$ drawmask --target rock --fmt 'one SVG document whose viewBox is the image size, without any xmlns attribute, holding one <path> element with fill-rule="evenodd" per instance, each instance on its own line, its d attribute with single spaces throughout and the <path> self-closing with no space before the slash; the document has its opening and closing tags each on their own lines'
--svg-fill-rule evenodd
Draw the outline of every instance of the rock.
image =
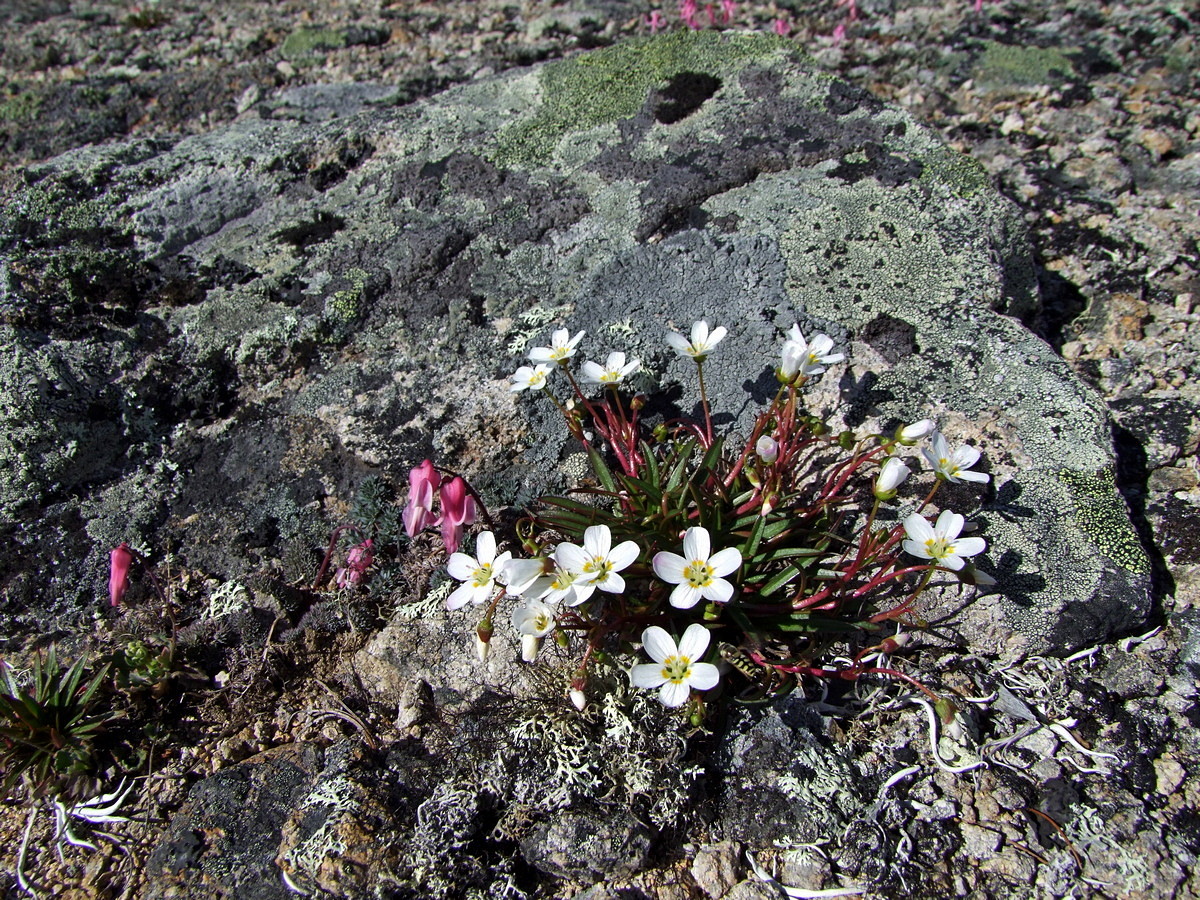
<svg viewBox="0 0 1200 900">
<path fill-rule="evenodd" d="M 522 854 L 530 864 L 549 875 L 577 879 L 601 876 L 612 879 L 628 877 L 643 866 L 648 858 L 650 849 L 650 835 L 645 826 L 626 815 L 575 810 L 567 810 L 542 825 L 521 843 Z"/>
<path fill-rule="evenodd" d="M 809 398 L 855 425 L 937 416 L 945 429 L 981 444 L 999 491 L 978 516 L 990 545 L 982 567 L 1000 576 L 1000 595 L 977 609 L 948 596 L 924 611 L 997 653 L 1068 651 L 1140 622 L 1148 608 L 1148 568 L 1113 483 L 1108 421 L 1100 401 L 1018 320 L 1038 310 L 1032 263 L 1021 224 L 981 171 L 898 112 L 813 70 L 785 42 L 761 35 L 678 32 L 475 83 L 397 110 L 357 86 L 308 88 L 288 94 L 288 107 L 336 108 L 339 89 L 356 112 L 330 123 L 251 119 L 200 137 L 83 148 L 32 170 L 0 227 L 3 303 L 21 310 L 19 323 L 0 324 L 4 396 L 23 398 L 4 418 L 0 511 L 19 515 L 31 537 L 47 511 L 72 534 L 55 565 L 22 559 L 69 616 L 90 610 L 108 549 L 122 538 L 158 546 L 166 532 L 188 560 L 226 578 L 324 542 L 320 509 L 346 502 L 367 471 L 403 483 L 406 467 L 432 452 L 468 473 L 491 504 L 524 503 L 563 480 L 557 465 L 566 434 L 549 409 L 512 396 L 503 380 L 523 351 L 555 323 L 588 330 L 596 353 L 615 345 L 644 360 L 652 386 L 690 391 L 691 369 L 664 349 L 663 331 L 719 316 L 731 336 L 705 369 L 710 393 L 744 427 L 754 403 L 766 397 L 779 334 L 794 322 L 829 333 L 860 357 L 836 385 L 829 377 Z M 61 310 L 82 303 L 85 314 L 65 319 Z M 46 624 L 50 611 L 22 613 Z"/>
<path fill-rule="evenodd" d="M 738 880 L 738 866 L 739 847 L 736 843 L 727 841 L 700 847 L 697 851 L 691 865 L 691 874 L 700 888 L 708 897 L 719 898 L 725 895 Z"/>
</svg>

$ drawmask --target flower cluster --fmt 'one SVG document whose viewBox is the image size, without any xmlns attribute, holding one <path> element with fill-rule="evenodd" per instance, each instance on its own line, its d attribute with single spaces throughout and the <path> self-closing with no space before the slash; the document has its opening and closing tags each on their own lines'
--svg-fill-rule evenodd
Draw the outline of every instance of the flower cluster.
<svg viewBox="0 0 1200 900">
<path fill-rule="evenodd" d="M 461 584 L 448 596 L 447 608 L 483 607 L 477 630 L 480 652 L 486 654 L 496 612 L 507 599 L 524 661 L 535 661 L 544 638 L 553 635 L 565 648 L 573 632 L 583 637 L 583 652 L 571 685 L 571 700 L 583 707 L 589 663 L 604 654 L 639 642 L 654 663 L 634 665 L 628 674 L 633 686 L 656 690 L 667 707 L 689 706 L 693 720 L 702 716 L 705 697 L 717 695 L 724 671 L 735 671 L 751 683 L 742 693 L 757 697 L 803 678 L 857 677 L 867 671 L 866 662 L 900 645 L 892 637 L 863 652 L 840 672 L 816 663 L 848 630 L 871 635 L 886 621 L 902 619 L 936 573 L 947 573 L 975 585 L 990 581 L 968 561 L 987 549 L 982 537 L 964 537 L 965 518 L 943 508 L 933 521 L 927 512 L 941 483 L 986 482 L 989 476 L 974 470 L 981 453 L 969 444 L 952 449 L 931 418 L 901 426 L 892 435 L 837 433 L 801 405 L 802 386 L 846 359 L 827 334 L 806 337 L 798 324 L 785 334 L 775 372 L 780 391 L 742 440 L 715 435 L 704 380 L 704 361 L 717 350 L 728 330 L 701 320 L 682 333 L 666 333 L 666 345 L 696 366 L 703 421 L 666 420 L 647 430 L 639 419 L 646 397 L 623 398 L 620 386 L 642 363 L 611 350 L 603 364 L 587 359 L 573 372 L 585 333 L 559 329 L 509 378 L 512 392 L 537 391 L 549 397 L 587 453 L 598 485 L 549 498 L 518 523 L 515 536 L 525 554 L 501 549 L 494 531 L 480 532 L 473 555 L 452 550 L 447 572 Z M 902 451 L 927 441 L 920 453 L 933 477 L 931 489 L 906 517 L 881 525 L 885 508 L 914 472 L 917 457 Z M 415 470 L 405 522 L 427 523 L 438 474 L 428 460 Z M 455 521 L 442 486 L 442 520 Z M 564 379 L 571 395 L 559 398 L 554 379 Z"/>
<path fill-rule="evenodd" d="M 447 553 L 453 554 L 458 549 L 465 527 L 476 522 L 476 508 L 475 499 L 466 482 L 460 475 L 444 480 L 431 461 L 427 459 L 410 471 L 410 487 L 409 498 L 402 514 L 404 528 L 410 539 L 429 527 L 439 526 Z M 438 496 L 441 515 L 435 515 L 433 508 L 435 490 Z"/>
</svg>

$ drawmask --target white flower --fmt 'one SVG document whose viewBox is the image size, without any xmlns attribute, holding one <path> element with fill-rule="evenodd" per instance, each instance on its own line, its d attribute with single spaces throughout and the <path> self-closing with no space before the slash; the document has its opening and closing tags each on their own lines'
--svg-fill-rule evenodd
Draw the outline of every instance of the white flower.
<svg viewBox="0 0 1200 900">
<path fill-rule="evenodd" d="M 874 490 L 875 496 L 881 500 L 889 500 L 894 496 L 898 487 L 911 473 L 911 469 L 898 457 L 892 456 L 887 459 L 882 466 Z"/>
<path fill-rule="evenodd" d="M 569 337 L 569 332 L 565 329 L 559 329 L 553 332 L 550 347 L 535 347 L 529 352 L 528 357 L 532 362 L 540 364 L 557 363 L 563 362 L 574 355 L 576 346 L 586 332 L 581 330 L 573 337 Z"/>
<path fill-rule="evenodd" d="M 546 387 L 547 377 L 552 370 L 547 364 L 539 363 L 535 367 L 523 366 L 517 369 L 510 379 L 511 384 L 510 391 L 515 392 L 526 390 L 541 390 Z"/>
<path fill-rule="evenodd" d="M 545 572 L 545 560 L 541 558 L 525 559 L 510 559 L 503 566 L 499 567 L 496 576 L 496 580 L 505 587 L 506 594 L 515 597 L 523 596 L 541 579 Z"/>
<path fill-rule="evenodd" d="M 693 688 L 704 691 L 715 687 L 719 679 L 719 672 L 715 665 L 698 661 L 707 650 L 710 639 L 709 631 L 698 623 L 692 623 L 685 631 L 678 647 L 672 637 L 661 627 L 651 626 L 644 630 L 642 638 L 644 649 L 655 662 L 651 664 L 640 664 L 633 666 L 630 672 L 631 684 L 636 687 L 650 689 L 659 688 L 659 700 L 667 707 L 678 707 L 686 702 Z"/>
<path fill-rule="evenodd" d="M 514 609 L 512 620 L 514 627 L 522 636 L 522 659 L 527 662 L 535 661 L 542 639 L 557 627 L 553 609 L 544 603 L 536 600 L 519 605 Z"/>
<path fill-rule="evenodd" d="M 465 582 L 445 600 L 448 610 L 457 610 L 469 602 L 478 605 L 490 599 L 499 571 L 511 560 L 511 553 L 507 551 L 497 555 L 495 537 L 489 530 L 479 534 L 476 540 L 476 557 L 458 551 L 450 556 L 446 570 L 454 579 Z"/>
<path fill-rule="evenodd" d="M 980 451 L 970 445 L 963 445 L 951 453 L 944 437 L 940 432 L 934 432 L 932 439 L 933 450 L 922 449 L 923 454 L 938 477 L 956 483 L 967 481 L 982 483 L 988 482 L 990 476 L 983 473 L 968 471 L 980 458 Z"/>
<path fill-rule="evenodd" d="M 609 354 L 604 366 L 591 361 L 585 362 L 581 369 L 581 377 L 583 382 L 590 384 L 613 385 L 621 383 L 625 377 L 636 371 L 640 366 L 640 360 L 635 359 L 626 364 L 624 352 L 614 351 Z"/>
<path fill-rule="evenodd" d="M 554 559 L 555 566 L 552 573 L 540 580 L 529 593 L 538 599 L 550 604 L 556 604 L 565 600 L 568 606 L 577 606 L 592 595 L 596 586 L 592 583 L 594 575 L 570 570 Z M 536 589 L 541 588 L 540 592 Z"/>
<path fill-rule="evenodd" d="M 903 542 L 903 549 L 916 557 L 933 560 L 939 565 L 955 571 L 961 570 L 965 564 L 963 557 L 974 556 L 986 550 L 986 542 L 981 538 L 974 537 L 958 538 L 964 525 L 963 516 L 944 509 L 933 526 L 919 513 L 910 514 L 903 522 L 908 539 Z"/>
<path fill-rule="evenodd" d="M 762 435 L 756 443 L 756 453 L 764 462 L 769 464 L 775 462 L 778 456 L 778 441 L 767 435 Z"/>
<path fill-rule="evenodd" d="M 572 588 L 577 598 L 571 605 L 577 605 L 587 599 L 597 589 L 613 593 L 622 593 L 625 589 L 624 579 L 618 573 L 636 561 L 639 554 L 638 545 L 632 541 L 626 541 L 613 548 L 610 529 L 604 525 L 595 525 L 585 529 L 582 547 L 568 542 L 559 543 L 554 555 L 555 562 L 568 571 L 578 573 L 581 577 L 575 581 Z"/>
<path fill-rule="evenodd" d="M 693 324 L 690 334 L 690 341 L 679 334 L 670 331 L 666 337 L 668 344 L 678 353 L 682 356 L 689 356 L 702 361 L 728 333 L 724 326 L 718 326 L 710 333 L 708 324 L 704 319 Z"/>
<path fill-rule="evenodd" d="M 797 377 L 817 375 L 825 372 L 825 366 L 843 361 L 846 357 L 841 353 L 831 353 L 834 345 L 832 339 L 824 334 L 817 334 L 812 340 L 811 344 L 805 339 L 798 324 L 794 323 L 783 345 L 779 376 L 786 384 L 795 381 Z"/>
<path fill-rule="evenodd" d="M 571 687 L 568 693 L 569 698 L 574 706 L 581 712 L 587 707 L 587 697 L 584 691 L 579 688 Z"/>
<path fill-rule="evenodd" d="M 722 577 L 733 572 L 742 564 L 741 552 L 736 548 L 727 548 L 710 555 L 710 536 L 704 527 L 691 527 L 685 532 L 683 544 L 684 556 L 664 551 L 656 554 L 652 563 L 654 573 L 665 582 L 677 585 L 670 596 L 672 606 L 684 609 L 693 607 L 702 598 L 717 602 L 728 602 L 734 593 L 733 585 Z"/>
<path fill-rule="evenodd" d="M 894 438 L 900 443 L 910 447 L 936 429 L 936 423 L 929 418 L 898 428 Z"/>
</svg>

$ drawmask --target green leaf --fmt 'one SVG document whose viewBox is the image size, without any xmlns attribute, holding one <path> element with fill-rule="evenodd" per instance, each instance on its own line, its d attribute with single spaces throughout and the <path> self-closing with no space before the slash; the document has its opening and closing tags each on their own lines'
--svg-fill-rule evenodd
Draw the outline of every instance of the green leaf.
<svg viewBox="0 0 1200 900">
<path fill-rule="evenodd" d="M 791 564 L 778 573 L 766 582 L 757 592 L 761 596 L 769 596 L 777 591 L 803 573 L 803 567 L 798 566 Z"/>
<path fill-rule="evenodd" d="M 597 449 L 589 443 L 587 450 L 590 463 L 597 478 L 609 492 L 617 493 L 617 485 L 612 472 Z"/>
<path fill-rule="evenodd" d="M 679 448 L 664 486 L 664 492 L 670 494 L 675 493 L 683 483 L 688 469 L 688 465 L 695 448 L 695 439 L 687 439 Z"/>
<path fill-rule="evenodd" d="M 744 559 L 753 557 L 756 553 L 766 528 L 766 521 L 763 517 L 759 516 L 742 551 L 742 555 Z"/>
<path fill-rule="evenodd" d="M 645 463 L 647 479 L 657 487 L 661 487 L 661 474 L 659 462 L 653 450 L 645 440 L 640 440 L 638 446 L 639 451 Z"/>
</svg>

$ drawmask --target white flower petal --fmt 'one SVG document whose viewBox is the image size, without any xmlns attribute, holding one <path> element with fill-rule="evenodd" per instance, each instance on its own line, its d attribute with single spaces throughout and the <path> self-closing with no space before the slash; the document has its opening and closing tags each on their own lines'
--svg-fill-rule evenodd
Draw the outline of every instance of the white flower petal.
<svg viewBox="0 0 1200 900">
<path fill-rule="evenodd" d="M 723 326 L 717 326 L 708 336 L 706 344 L 708 349 L 711 349 L 717 345 L 727 334 L 727 329 Z"/>
<path fill-rule="evenodd" d="M 581 377 L 584 382 L 591 384 L 600 384 L 604 383 L 605 368 L 593 361 L 586 361 L 581 368 Z"/>
<path fill-rule="evenodd" d="M 990 476 L 984 473 L 969 471 L 960 471 L 955 476 L 958 481 L 967 481 L 977 483 L 986 483 L 990 480 Z"/>
<path fill-rule="evenodd" d="M 658 626 L 649 626 L 643 632 L 642 638 L 643 646 L 648 655 L 659 664 L 669 657 L 677 655 L 677 646 L 674 640 L 666 630 Z"/>
<path fill-rule="evenodd" d="M 952 542 L 960 534 L 965 523 L 964 517 L 949 510 L 943 510 L 939 516 L 934 527 L 937 537 L 944 539 L 948 542 Z"/>
<path fill-rule="evenodd" d="M 606 525 L 602 524 L 588 527 L 584 532 L 583 545 L 585 551 L 593 557 L 606 557 L 611 549 L 611 532 Z"/>
<path fill-rule="evenodd" d="M 741 551 L 736 548 L 726 548 L 714 554 L 708 559 L 708 563 L 713 569 L 714 575 L 719 577 L 730 574 L 738 569 L 742 561 Z"/>
<path fill-rule="evenodd" d="M 666 336 L 666 339 L 671 348 L 681 355 L 690 355 L 690 344 L 686 338 L 679 334 L 670 331 Z"/>
<path fill-rule="evenodd" d="M 554 560 L 562 568 L 572 573 L 579 574 L 583 572 L 583 567 L 592 560 L 592 556 L 585 549 L 568 542 L 558 544 L 554 554 Z"/>
<path fill-rule="evenodd" d="M 955 450 L 951 458 L 953 463 L 962 469 L 969 469 L 978 461 L 981 455 L 980 451 L 975 446 L 965 444 Z"/>
<path fill-rule="evenodd" d="M 709 534 L 705 528 L 697 526 L 686 529 L 683 542 L 684 556 L 689 562 L 695 560 L 707 560 L 709 555 L 711 546 Z"/>
<path fill-rule="evenodd" d="M 927 541 L 937 539 L 933 528 L 925 518 L 920 513 L 913 513 L 904 519 L 903 524 L 908 537 L 915 543 L 923 544 Z"/>
<path fill-rule="evenodd" d="M 474 593 L 474 588 L 469 582 L 461 585 L 447 597 L 446 602 L 447 609 L 453 611 L 461 608 L 471 601 Z"/>
<path fill-rule="evenodd" d="M 493 564 L 496 560 L 496 542 L 494 534 L 490 531 L 483 531 L 476 537 L 476 557 L 481 565 Z"/>
<path fill-rule="evenodd" d="M 655 574 L 661 580 L 671 584 L 679 584 L 684 580 L 683 571 L 689 562 L 677 554 L 665 551 L 661 551 L 654 556 L 652 563 L 652 567 Z"/>
<path fill-rule="evenodd" d="M 983 538 L 975 537 L 958 538 L 952 543 L 951 550 L 956 555 L 965 557 L 979 554 L 986 550 L 986 542 Z"/>
<path fill-rule="evenodd" d="M 734 592 L 734 587 L 730 582 L 722 578 L 715 578 L 707 585 L 701 589 L 702 595 L 707 599 L 714 602 L 722 603 L 726 603 L 731 599 Z"/>
<path fill-rule="evenodd" d="M 639 664 L 632 667 L 629 674 L 632 686 L 639 688 L 651 689 L 658 688 L 668 680 L 662 673 L 662 666 L 658 664 Z"/>
<path fill-rule="evenodd" d="M 447 565 L 447 571 L 453 579 L 460 581 L 467 581 L 471 579 L 474 573 L 480 566 L 476 559 L 464 553 L 456 552 L 450 556 Z"/>
<path fill-rule="evenodd" d="M 692 346 L 697 349 L 703 348 L 708 342 L 709 336 L 709 327 L 706 320 L 701 320 L 693 323 L 690 334 Z"/>
<path fill-rule="evenodd" d="M 701 591 L 689 585 L 681 583 L 677 585 L 670 596 L 670 602 L 672 606 L 682 609 L 689 609 L 693 607 L 698 603 L 702 596 Z"/>
<path fill-rule="evenodd" d="M 905 540 L 902 544 L 904 551 L 919 558 L 928 559 L 932 558 L 927 549 L 926 545 L 923 541 L 909 540 Z"/>
<path fill-rule="evenodd" d="M 659 695 L 660 701 L 664 706 L 673 708 L 681 706 L 688 700 L 692 689 L 686 682 L 678 683 L 667 682 L 661 686 Z"/>
<path fill-rule="evenodd" d="M 626 586 L 623 577 L 614 571 L 609 571 L 602 580 L 597 580 L 595 583 L 600 590 L 612 593 L 619 594 L 624 592 Z"/>
<path fill-rule="evenodd" d="M 699 623 L 693 623 L 688 626 L 679 642 L 678 651 L 680 655 L 694 661 L 701 660 L 709 646 L 711 636 L 709 630 Z"/>
<path fill-rule="evenodd" d="M 636 561 L 641 551 L 635 541 L 625 541 L 607 553 L 607 558 L 612 567 L 613 571 L 621 571 Z"/>
<path fill-rule="evenodd" d="M 691 686 L 698 690 L 708 690 L 716 686 L 719 680 L 719 671 L 716 665 L 706 663 L 694 663 L 688 681 Z"/>
<path fill-rule="evenodd" d="M 948 554 L 938 560 L 938 564 L 954 571 L 959 571 L 964 567 L 965 561 L 959 556 L 952 554 Z"/>
</svg>

